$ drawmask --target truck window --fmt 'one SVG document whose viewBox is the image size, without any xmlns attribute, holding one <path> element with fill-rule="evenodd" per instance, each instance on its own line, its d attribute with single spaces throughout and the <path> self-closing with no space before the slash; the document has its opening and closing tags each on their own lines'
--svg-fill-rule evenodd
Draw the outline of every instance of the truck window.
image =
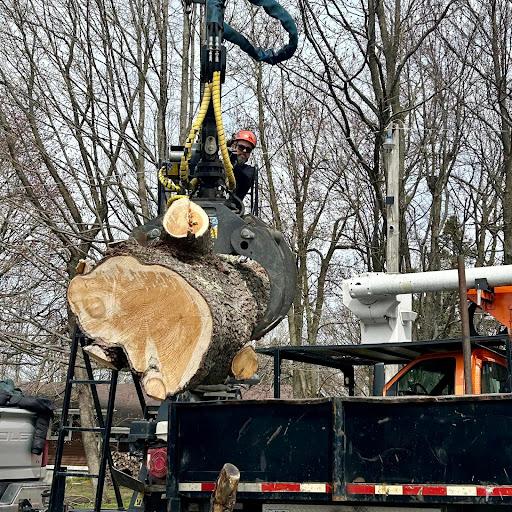
<svg viewBox="0 0 512 512">
<path fill-rule="evenodd" d="M 506 383 L 508 375 L 508 371 L 507 368 L 495 362 L 488 361 L 484 361 L 482 366 L 481 387 L 481 393 L 501 393 L 506 392 Z"/>
<path fill-rule="evenodd" d="M 454 394 L 455 390 L 455 367 L 456 363 L 455 358 L 443 358 L 420 361 L 415 365 L 396 382 L 396 393 L 398 396 L 421 395 L 426 395 L 433 396 Z"/>
</svg>

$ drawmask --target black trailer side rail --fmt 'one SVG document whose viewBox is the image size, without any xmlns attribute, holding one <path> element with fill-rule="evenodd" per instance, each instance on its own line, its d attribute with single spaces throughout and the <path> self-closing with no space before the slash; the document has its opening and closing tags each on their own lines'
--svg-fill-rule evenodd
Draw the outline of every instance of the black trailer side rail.
<svg viewBox="0 0 512 512">
<path fill-rule="evenodd" d="M 344 449 L 337 447 L 343 469 L 333 476 L 333 501 L 351 501 L 380 503 L 491 504 L 510 505 L 512 501 L 512 396 L 507 394 L 457 397 L 385 398 L 334 402 L 341 410 L 335 415 L 342 423 L 338 425 L 346 443 Z M 337 435 L 335 443 L 341 441 L 341 435 Z"/>
<path fill-rule="evenodd" d="M 236 464 L 241 473 L 238 499 L 242 502 L 318 503 L 341 502 L 349 504 L 493 504 L 510 506 L 512 502 L 512 397 L 508 395 L 484 395 L 467 397 L 431 397 L 353 398 L 297 401 L 277 400 L 212 403 L 173 403 L 173 421 L 176 438 L 169 482 L 174 482 L 173 488 L 168 487 L 167 496 L 176 512 L 180 509 L 180 500 L 208 500 L 216 477 L 224 462 Z"/>
</svg>

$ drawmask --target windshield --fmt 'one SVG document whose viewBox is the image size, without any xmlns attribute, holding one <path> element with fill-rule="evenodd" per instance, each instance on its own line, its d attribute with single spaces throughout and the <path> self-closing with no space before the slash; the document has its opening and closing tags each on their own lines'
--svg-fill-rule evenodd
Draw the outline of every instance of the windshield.
<svg viewBox="0 0 512 512">
<path fill-rule="evenodd" d="M 388 396 L 400 396 L 423 395 L 431 396 L 446 395 L 452 395 L 455 391 L 455 368 L 456 362 L 454 357 L 442 358 L 421 361 L 413 366 L 396 382 L 390 387 L 387 393 Z"/>
</svg>

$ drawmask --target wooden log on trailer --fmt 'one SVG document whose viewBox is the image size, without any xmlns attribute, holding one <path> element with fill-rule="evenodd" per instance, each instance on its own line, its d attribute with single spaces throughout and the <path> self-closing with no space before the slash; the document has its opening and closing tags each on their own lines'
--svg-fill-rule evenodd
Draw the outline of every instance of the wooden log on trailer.
<svg viewBox="0 0 512 512">
<path fill-rule="evenodd" d="M 87 274 L 77 275 L 71 282 L 68 289 L 68 302 L 82 329 L 94 342 L 88 352 L 103 365 L 118 368 L 127 367 L 142 376 L 142 385 L 149 396 L 161 399 L 201 384 L 215 384 L 223 382 L 231 374 L 233 359 L 251 338 L 252 330 L 264 313 L 268 299 L 268 281 L 265 271 L 253 262 L 241 262 L 239 258 L 217 255 L 211 252 L 211 243 L 198 240 L 209 236 L 209 229 L 204 230 L 204 215 L 190 215 L 189 205 L 185 202 L 180 213 L 174 212 L 171 223 L 166 225 L 166 232 L 172 231 L 172 226 L 185 220 L 180 237 L 170 236 L 144 247 L 132 239 L 114 245 L 103 260 Z M 241 366 L 252 367 L 248 361 Z"/>
<path fill-rule="evenodd" d="M 223 467 L 216 482 L 216 486 L 211 498 L 210 507 L 210 512 L 232 512 L 236 503 L 236 495 L 240 478 L 240 473 L 237 467 L 227 462 Z"/>
</svg>

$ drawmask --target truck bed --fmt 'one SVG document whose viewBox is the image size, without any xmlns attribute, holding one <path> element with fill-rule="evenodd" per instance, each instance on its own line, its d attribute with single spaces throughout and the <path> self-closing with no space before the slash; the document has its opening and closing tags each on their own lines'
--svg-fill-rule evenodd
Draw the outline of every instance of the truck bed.
<svg viewBox="0 0 512 512">
<path fill-rule="evenodd" d="M 458 503 L 510 505 L 512 501 L 512 396 L 507 394 L 458 397 L 340 398 L 300 401 L 296 400 L 236 401 L 209 403 L 173 403 L 170 408 L 169 453 L 172 474 L 166 496 L 191 498 L 210 495 L 215 480 L 223 464 L 229 462 L 237 466 L 241 473 L 239 500 L 273 500 L 281 502 L 411 503 L 434 504 Z"/>
</svg>

